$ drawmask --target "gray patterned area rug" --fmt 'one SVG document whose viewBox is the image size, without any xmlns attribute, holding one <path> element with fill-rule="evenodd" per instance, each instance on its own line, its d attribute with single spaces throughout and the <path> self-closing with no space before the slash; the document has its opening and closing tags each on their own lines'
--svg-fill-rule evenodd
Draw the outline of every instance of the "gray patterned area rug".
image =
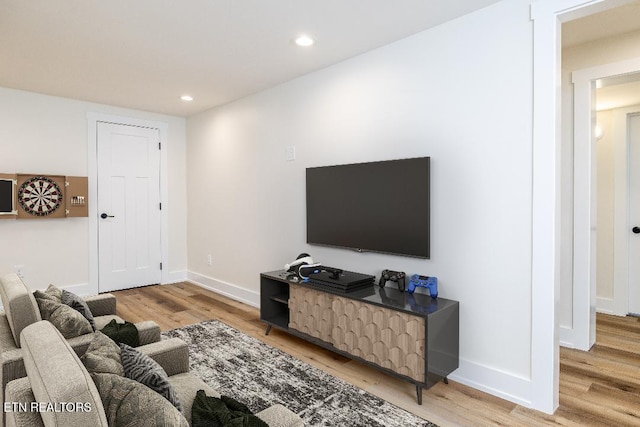
<svg viewBox="0 0 640 427">
<path fill-rule="evenodd" d="M 255 413 L 279 402 L 299 415 L 304 421 L 305 426 L 356 426 L 377 427 L 436 426 L 392 404 L 291 356 L 219 321 L 211 320 L 165 332 L 163 336 L 182 338 L 189 346 L 191 371 L 219 392 L 243 402 Z"/>
</svg>

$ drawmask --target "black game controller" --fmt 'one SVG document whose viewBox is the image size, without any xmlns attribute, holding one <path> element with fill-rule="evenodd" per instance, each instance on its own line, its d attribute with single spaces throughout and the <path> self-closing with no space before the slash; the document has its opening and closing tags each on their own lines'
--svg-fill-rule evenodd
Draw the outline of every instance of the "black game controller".
<svg viewBox="0 0 640 427">
<path fill-rule="evenodd" d="M 392 281 L 398 283 L 398 290 L 405 291 L 405 272 L 399 272 L 385 269 L 382 272 L 379 283 L 379 286 L 383 288 L 386 284 L 387 281 Z"/>
<path fill-rule="evenodd" d="M 344 270 L 335 268 L 325 266 L 321 269 L 331 274 L 330 278 L 336 280 L 338 280 L 343 272 L 343 271 Z"/>
</svg>

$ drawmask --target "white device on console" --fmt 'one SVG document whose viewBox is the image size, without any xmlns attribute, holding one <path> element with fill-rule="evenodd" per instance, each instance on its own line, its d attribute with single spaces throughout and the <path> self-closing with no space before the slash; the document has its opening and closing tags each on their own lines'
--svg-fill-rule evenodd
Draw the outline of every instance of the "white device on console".
<svg viewBox="0 0 640 427">
<path fill-rule="evenodd" d="M 301 253 L 296 259 L 296 260 L 284 266 L 285 271 L 294 272 L 298 274 L 301 278 L 306 279 L 307 277 L 300 273 L 300 268 L 309 268 L 316 267 L 321 265 L 321 263 L 315 263 L 310 255 L 306 253 Z"/>
<path fill-rule="evenodd" d="M 296 260 L 288 264 L 285 264 L 284 269 L 288 271 L 292 269 L 294 267 L 304 264 L 313 264 L 314 262 L 312 258 L 309 254 L 303 253 L 298 256 Z"/>
</svg>

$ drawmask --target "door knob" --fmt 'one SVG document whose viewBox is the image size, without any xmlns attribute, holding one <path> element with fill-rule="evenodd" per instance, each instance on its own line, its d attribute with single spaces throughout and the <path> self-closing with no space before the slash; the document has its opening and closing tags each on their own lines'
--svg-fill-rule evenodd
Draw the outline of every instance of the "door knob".
<svg viewBox="0 0 640 427">
<path fill-rule="evenodd" d="M 640 234 L 640 227 L 636 226 L 635 225 L 632 229 L 632 232 L 636 234 Z"/>
<path fill-rule="evenodd" d="M 108 213 L 103 213 L 99 216 L 103 219 L 109 218 L 113 218 L 114 216 L 106 214 Z"/>
</svg>

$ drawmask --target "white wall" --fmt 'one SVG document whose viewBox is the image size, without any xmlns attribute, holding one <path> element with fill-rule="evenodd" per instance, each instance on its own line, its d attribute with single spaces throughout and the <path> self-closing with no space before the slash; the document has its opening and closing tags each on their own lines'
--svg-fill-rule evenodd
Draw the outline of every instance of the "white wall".
<svg viewBox="0 0 640 427">
<path fill-rule="evenodd" d="M 612 110 L 597 112 L 597 122 L 603 131 L 603 135 L 597 142 L 597 254 L 597 298 L 613 300 L 614 260 L 614 234 L 615 156 L 612 122 Z"/>
<path fill-rule="evenodd" d="M 574 293 L 573 284 L 573 156 L 574 149 L 573 132 L 573 86 L 571 82 L 571 73 L 575 71 L 640 57 L 640 32 L 631 32 L 619 36 L 603 39 L 564 49 L 562 53 L 562 228 L 561 296 L 560 317 L 560 326 L 566 328 L 573 328 L 573 304 L 572 297 Z M 609 274 L 602 271 L 597 272 L 597 295 L 600 301 L 609 300 L 609 289 L 604 278 L 600 274 Z M 598 271 L 607 268 L 600 265 L 602 258 L 597 267 Z M 603 237 L 598 230 L 598 238 Z M 600 242 L 597 249 L 600 250 Z"/>
<path fill-rule="evenodd" d="M 460 301 L 460 366 L 452 378 L 526 405 L 531 401 L 531 293 L 532 161 L 532 35 L 528 1 L 510 0 L 285 84 L 188 119 L 188 245 L 190 278 L 258 305 L 259 272 L 278 269 L 301 252 L 310 252 L 316 261 L 350 270 L 379 275 L 382 268 L 439 276 L 441 296 Z M 423 260 L 312 246 L 305 244 L 305 167 L 410 157 L 431 156 L 431 260 Z M 297 160 L 285 162 L 285 146 L 296 146 Z M 212 267 L 206 263 L 208 253 L 214 258 Z"/>
<path fill-rule="evenodd" d="M 86 176 L 88 166 L 87 113 L 91 112 L 117 115 L 168 123 L 169 175 L 169 199 L 167 203 L 169 219 L 169 257 L 166 261 L 170 271 L 184 272 L 186 268 L 186 171 L 186 142 L 185 119 L 49 96 L 4 88 L 0 88 L 0 173 L 35 173 Z M 88 218 L 20 220 L 0 220 L 0 274 L 12 272 L 15 264 L 25 265 L 24 274 L 26 283 L 33 289 L 44 288 L 51 282 L 59 286 L 75 286 L 82 293 L 97 293 L 97 283 L 89 283 L 89 266 L 88 255 L 89 233 Z"/>
</svg>

